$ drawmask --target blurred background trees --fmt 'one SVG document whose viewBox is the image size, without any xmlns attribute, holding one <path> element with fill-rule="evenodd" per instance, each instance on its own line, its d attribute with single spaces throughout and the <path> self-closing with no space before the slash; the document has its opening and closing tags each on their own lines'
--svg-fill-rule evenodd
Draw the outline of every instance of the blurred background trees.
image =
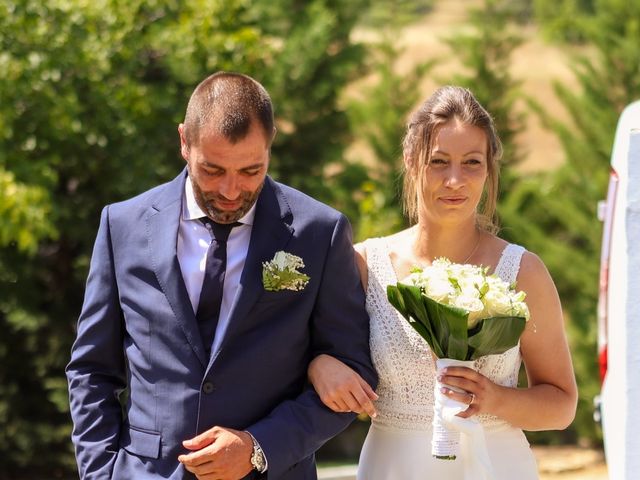
<svg viewBox="0 0 640 480">
<path fill-rule="evenodd" d="M 183 0 L 95 0 L 0 0 L 0 191 L 0 478 L 64 478 L 74 471 L 64 369 L 68 358 L 101 207 L 174 177 L 182 167 L 176 129 L 194 85 L 212 71 L 238 70 L 258 78 L 273 95 L 279 133 L 273 148 L 272 175 L 341 209 L 351 218 L 358 239 L 389 233 L 405 224 L 398 197 L 400 148 L 406 117 L 413 107 L 428 95 L 423 83 L 443 56 L 455 56 L 461 65 L 453 74 L 439 75 L 438 83 L 460 83 L 470 87 L 495 117 L 506 147 L 504 178 L 506 182 L 499 207 L 506 237 L 538 253 L 547 264 L 558 285 L 565 308 L 581 395 L 578 417 L 567 433 L 534 437 L 541 441 L 599 442 L 599 433 L 591 418 L 591 399 L 598 389 L 595 342 L 598 265 L 601 226 L 596 222 L 595 203 L 605 195 L 610 150 L 617 117 L 627 103 L 640 97 L 640 3 L 620 0 L 530 0 L 477 2 L 464 31 L 449 35 L 450 52 L 431 52 L 409 68 L 398 63 L 403 51 L 397 32 L 431 12 L 438 2 L 359 0 L 344 2 L 337 0 Z M 547 111 L 547 106 L 525 98 L 519 82 L 509 71 L 510 59 L 522 40 L 516 30 L 524 25 L 537 25 L 550 41 L 576 54 L 572 62 L 579 88 L 555 85 L 570 118 L 560 120 Z M 520 144 L 525 115 L 537 116 L 556 133 L 562 145 L 564 162 L 557 170 L 523 174 L 518 164 L 535 147 Z M 353 454 L 344 443 L 325 455 Z"/>
</svg>

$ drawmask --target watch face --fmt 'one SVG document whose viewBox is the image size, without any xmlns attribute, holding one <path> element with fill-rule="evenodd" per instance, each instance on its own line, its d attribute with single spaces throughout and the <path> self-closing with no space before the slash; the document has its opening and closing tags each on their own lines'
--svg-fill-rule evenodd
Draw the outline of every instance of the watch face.
<svg viewBox="0 0 640 480">
<path fill-rule="evenodd" d="M 251 464 L 257 471 L 262 472 L 266 465 L 264 455 L 262 451 L 259 447 L 254 447 L 253 453 L 251 457 Z"/>
</svg>

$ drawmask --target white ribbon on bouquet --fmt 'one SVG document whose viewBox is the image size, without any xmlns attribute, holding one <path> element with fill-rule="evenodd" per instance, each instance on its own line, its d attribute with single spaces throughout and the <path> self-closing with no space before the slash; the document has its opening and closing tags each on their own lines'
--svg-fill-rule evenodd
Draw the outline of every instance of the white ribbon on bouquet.
<svg viewBox="0 0 640 480">
<path fill-rule="evenodd" d="M 468 409 L 469 405 L 452 399 L 443 394 L 440 389 L 444 386 L 437 378 L 434 390 L 435 397 L 432 442 L 432 455 L 441 457 L 460 456 L 464 466 L 464 480 L 493 480 L 495 476 L 488 452 L 484 431 L 481 423 L 473 417 L 462 418 L 455 415 Z M 445 358 L 436 360 L 437 376 L 441 374 L 443 369 L 449 366 L 461 366 L 473 368 L 473 361 L 463 361 Z M 460 434 L 466 435 L 468 440 L 466 443 L 467 447 L 460 451 Z M 445 387 L 454 390 L 459 390 L 449 386 Z M 441 461 L 453 461 L 444 459 Z"/>
</svg>

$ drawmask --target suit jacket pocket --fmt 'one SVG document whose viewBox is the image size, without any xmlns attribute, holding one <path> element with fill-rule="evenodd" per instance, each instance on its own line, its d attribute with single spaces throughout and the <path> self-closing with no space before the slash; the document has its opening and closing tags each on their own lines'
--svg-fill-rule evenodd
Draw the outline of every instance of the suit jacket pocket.
<svg viewBox="0 0 640 480">
<path fill-rule="evenodd" d="M 137 455 L 155 459 L 159 458 L 160 454 L 161 437 L 160 433 L 148 430 L 140 429 L 132 426 L 123 432 L 120 446 L 130 453 Z"/>
</svg>

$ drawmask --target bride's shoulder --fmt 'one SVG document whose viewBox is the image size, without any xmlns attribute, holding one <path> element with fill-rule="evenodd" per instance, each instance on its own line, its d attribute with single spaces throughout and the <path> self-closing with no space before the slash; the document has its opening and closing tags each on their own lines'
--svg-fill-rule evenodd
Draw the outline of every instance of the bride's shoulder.
<svg viewBox="0 0 640 480">
<path fill-rule="evenodd" d="M 517 275 L 517 282 L 519 289 L 526 291 L 549 290 L 554 290 L 555 286 L 552 278 L 544 262 L 537 254 L 517 245 L 505 242 L 504 250 L 510 249 L 515 254 L 521 255 Z"/>
</svg>

